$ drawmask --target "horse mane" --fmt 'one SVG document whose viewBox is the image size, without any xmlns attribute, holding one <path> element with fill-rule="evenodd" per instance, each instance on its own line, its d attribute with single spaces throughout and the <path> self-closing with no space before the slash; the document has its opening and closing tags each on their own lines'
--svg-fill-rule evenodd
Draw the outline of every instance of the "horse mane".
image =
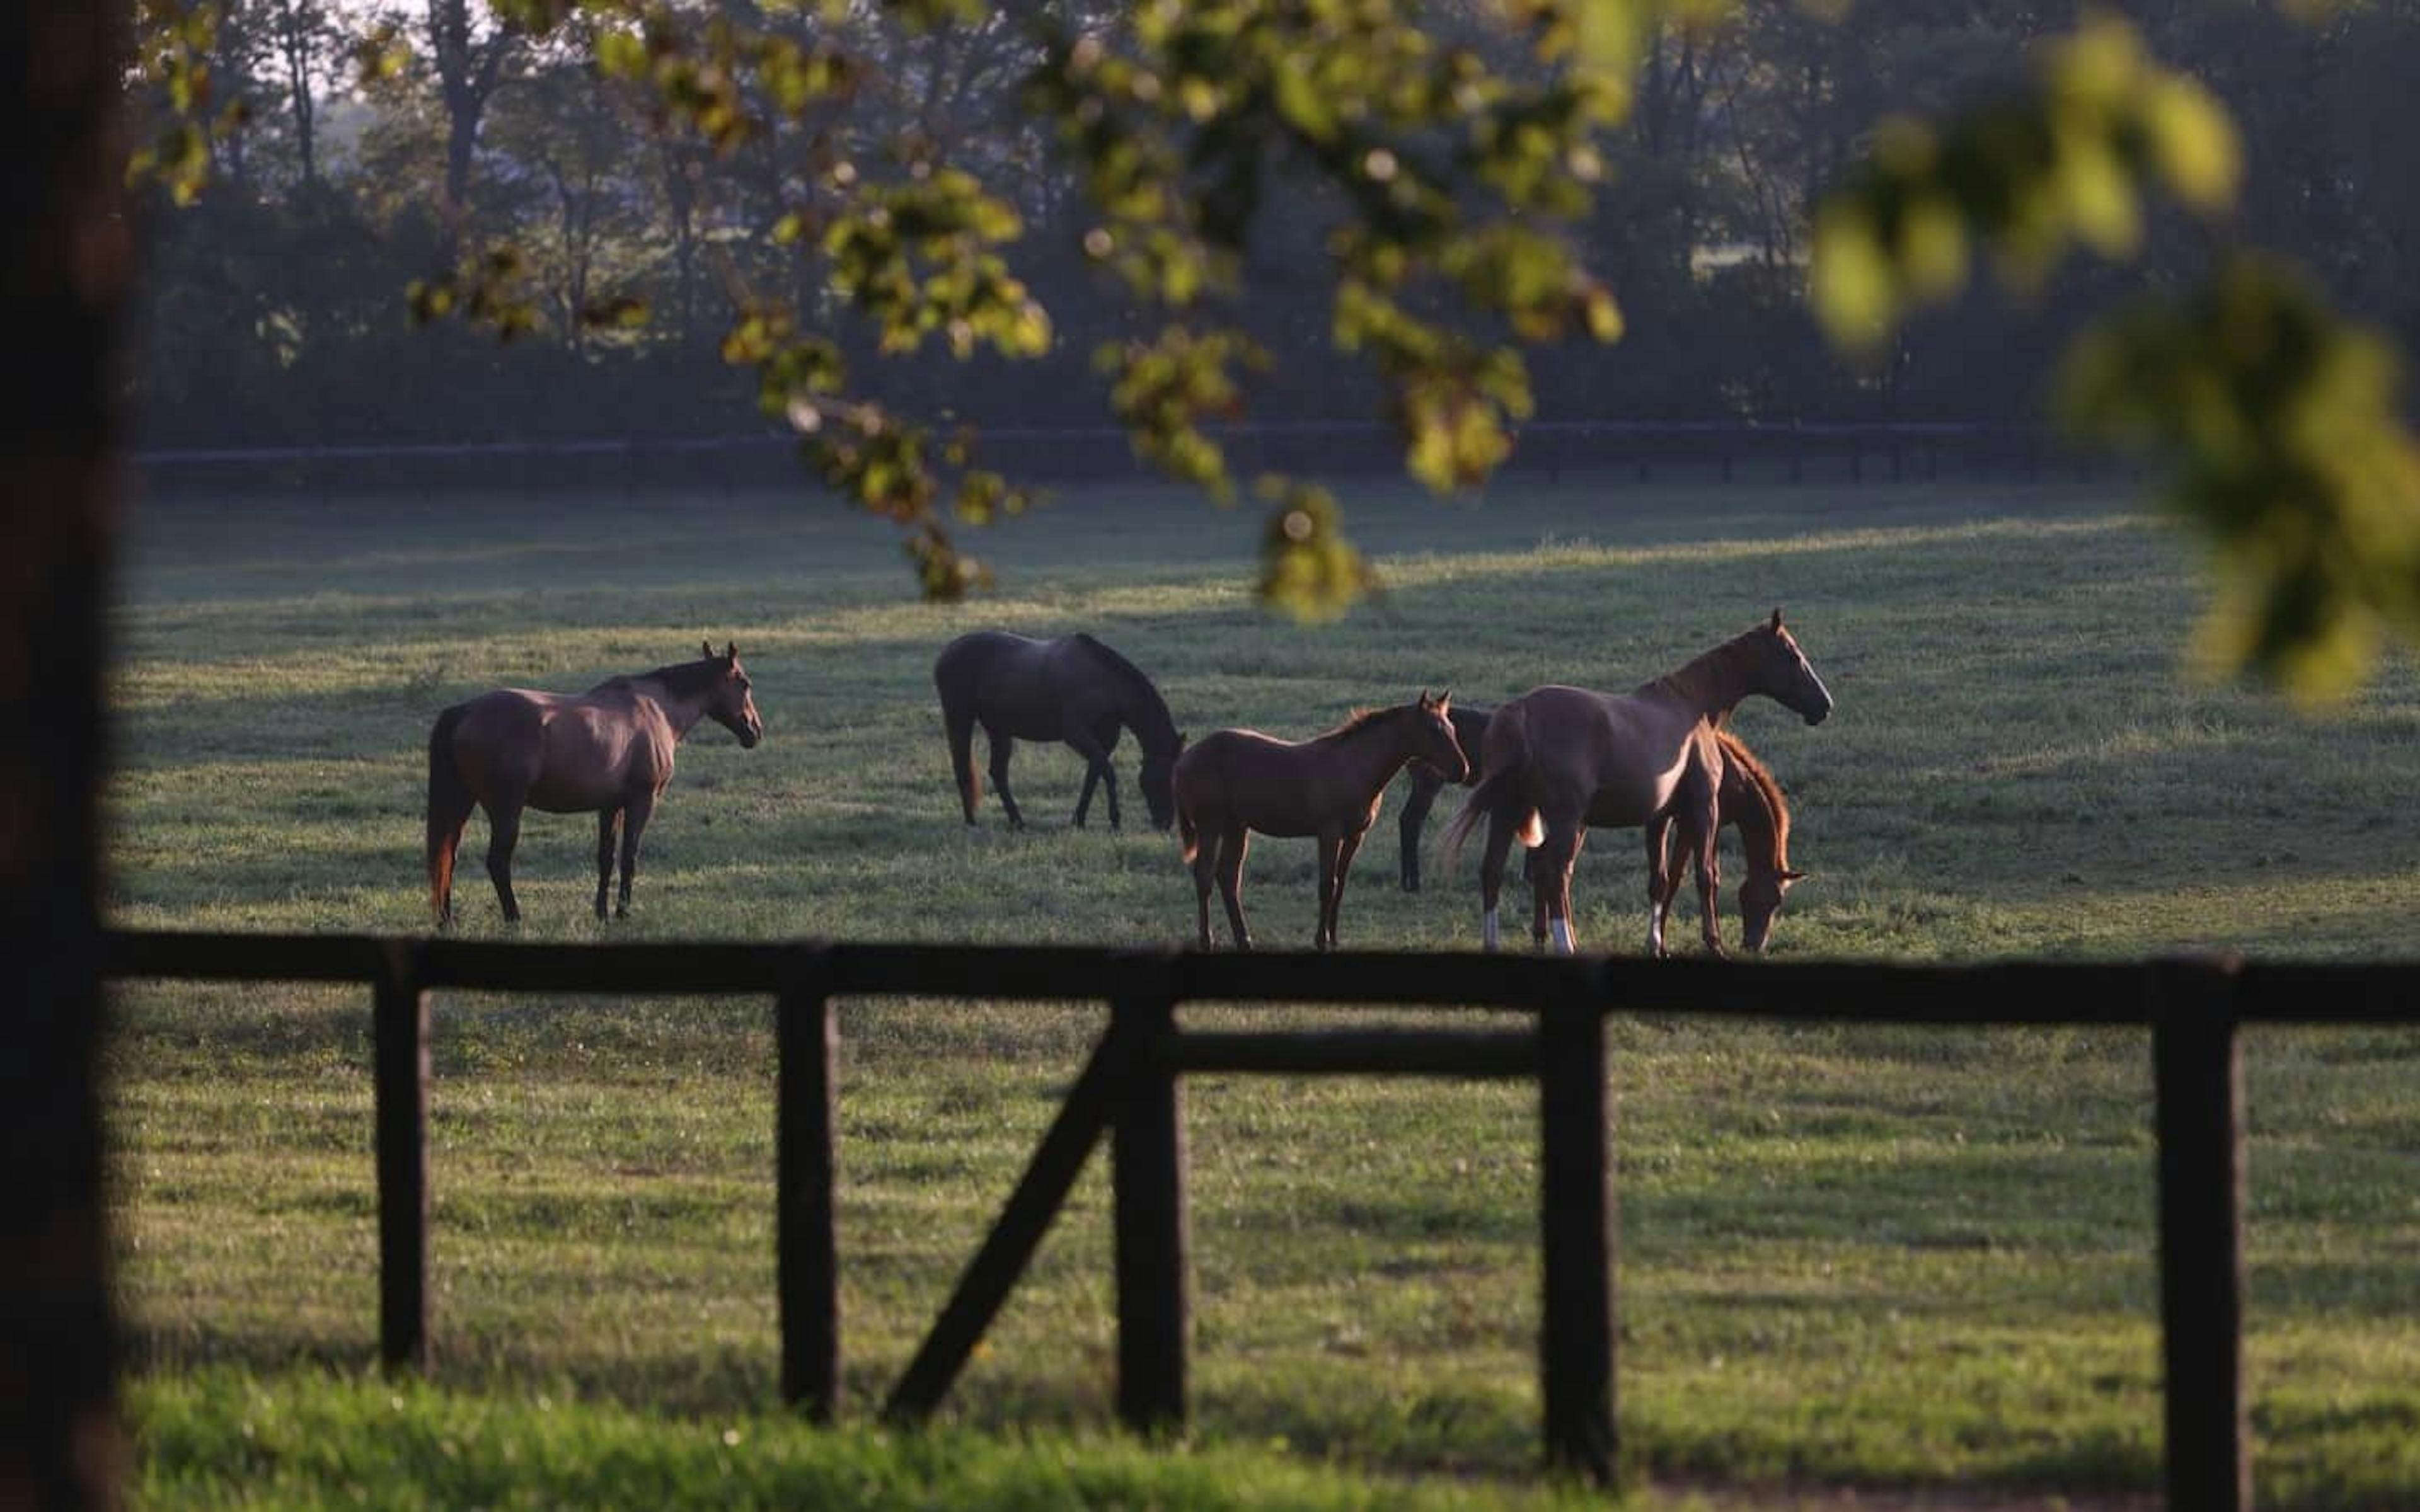
<svg viewBox="0 0 2420 1512">
<path fill-rule="evenodd" d="M 1139 723 L 1135 726 L 1137 737 L 1148 749 L 1168 749 L 1175 745 L 1177 729 L 1164 700 L 1148 676 L 1118 652 L 1086 632 L 1075 632 L 1070 638 L 1084 646 L 1123 686 L 1133 708 L 1151 717 L 1152 729 Z"/>
<path fill-rule="evenodd" d="M 1341 740 L 1360 733 L 1390 715 L 1399 712 L 1404 705 L 1375 707 L 1356 706 L 1338 726 L 1313 738 L 1319 741 Z"/>
<path fill-rule="evenodd" d="M 595 691 L 618 685 L 645 680 L 658 682 L 677 698 L 705 692 L 719 678 L 725 664 L 721 656 L 717 656 L 661 666 L 644 673 L 618 675 L 599 684 Z"/>
<path fill-rule="evenodd" d="M 1786 870 L 1788 866 L 1788 842 L 1792 821 L 1791 810 L 1779 783 L 1767 767 L 1740 740 L 1725 729 L 1716 732 L 1728 765 L 1738 769 L 1763 804 L 1773 822 L 1775 853 L 1777 863 Z"/>
</svg>

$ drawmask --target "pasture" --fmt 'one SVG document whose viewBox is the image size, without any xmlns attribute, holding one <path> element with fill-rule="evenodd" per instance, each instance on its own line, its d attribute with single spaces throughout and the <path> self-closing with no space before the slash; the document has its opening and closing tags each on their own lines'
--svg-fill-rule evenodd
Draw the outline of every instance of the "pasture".
<svg viewBox="0 0 2420 1512">
<path fill-rule="evenodd" d="M 594 921 L 591 820 L 532 815 L 516 860 L 525 938 L 840 937 L 1179 944 L 1191 937 L 1192 890 L 1172 838 L 1140 827 L 1131 739 L 1118 750 L 1129 828 L 1065 830 L 1081 765 L 1064 748 L 1019 747 L 1014 777 L 1032 830 L 961 824 L 929 675 L 934 652 L 966 628 L 1094 629 L 1153 674 L 1187 733 L 1246 723 L 1295 739 L 1428 687 L 1483 703 L 1549 680 L 1623 688 L 1676 665 L 1781 604 L 1839 707 L 1820 730 L 1751 702 L 1737 727 L 1788 787 L 1798 819 L 1776 952 L 1901 959 L 2142 954 L 2217 946 L 2293 957 L 2404 955 L 2420 887 L 2420 677 L 2408 660 L 2323 722 L 2183 674 L 2198 585 L 2177 539 L 2086 488 L 1684 488 L 1575 479 L 1450 504 L 1382 488 L 1347 495 L 1388 592 L 1341 625 L 1308 632 L 1264 617 L 1249 597 L 1254 519 L 1149 486 L 1085 491 L 973 544 L 1000 565 L 999 591 L 963 607 L 918 604 L 891 534 L 813 496 L 163 501 L 139 513 L 117 624 L 111 918 L 138 926 L 411 932 L 427 927 L 419 845 L 427 725 L 443 704 L 502 684 L 570 690 L 737 640 L 767 726 L 756 751 L 701 727 L 648 833 L 629 920 Z M 1617 1017 L 1624 1453 L 1653 1479 L 1718 1489 L 1800 1483 L 2124 1493 L 2154 1485 L 2159 1456 L 2147 1047 L 2140 1035 L 1704 1025 Z M 467 1412 L 521 1423 L 534 1396 L 627 1427 L 617 1403 L 718 1424 L 760 1414 L 773 1396 L 770 1030 L 761 1003 L 439 997 L 433 1160 L 439 1382 L 393 1410 L 428 1426 Z M 1193 1085 L 1197 1438 L 1222 1453 L 1337 1458 L 1386 1472 L 1520 1472 L 1535 1453 L 1535 1108 L 1508 1088 L 1205 1078 Z M 375 1337 L 366 1006 L 358 993 L 137 987 L 123 993 L 112 1066 L 123 1293 L 141 1372 L 137 1427 L 154 1500 L 240 1498 L 245 1399 L 306 1412 L 313 1369 L 355 1370 Z M 2420 1032 L 2251 1034 L 2250 1372 L 2263 1505 L 2392 1508 L 2420 1495 Z M 985 1229 L 1100 1023 L 1097 1010 L 892 1000 L 845 1006 L 841 1229 L 851 1388 L 871 1412 Z M 1093 1168 L 954 1402 L 959 1424 L 1093 1433 L 1107 1422 L 1112 1349 L 1104 1171 Z M 1473 861 L 1409 897 L 1394 887 L 1397 791 L 1360 856 L 1341 914 L 1346 946 L 1475 947 Z M 1636 950 L 1645 932 L 1640 846 L 1629 832 L 1597 835 L 1574 887 L 1581 947 Z M 1310 843 L 1255 844 L 1246 899 L 1264 947 L 1308 946 L 1313 916 Z M 456 893 L 466 934 L 502 933 L 473 821 Z"/>
</svg>

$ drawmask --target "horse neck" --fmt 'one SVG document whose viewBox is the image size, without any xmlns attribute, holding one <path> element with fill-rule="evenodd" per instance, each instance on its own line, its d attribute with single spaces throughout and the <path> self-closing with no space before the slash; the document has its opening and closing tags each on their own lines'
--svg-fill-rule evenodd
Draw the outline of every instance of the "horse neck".
<svg viewBox="0 0 2420 1512">
<path fill-rule="evenodd" d="M 1648 686 L 1647 690 L 1662 690 L 1701 717 L 1718 720 L 1728 716 L 1754 688 L 1752 665 L 1755 649 L 1751 642 L 1751 637 L 1742 637 L 1716 647 Z"/>
<path fill-rule="evenodd" d="M 1417 754 L 1407 723 L 1407 708 L 1388 711 L 1311 742 L 1326 748 L 1331 759 L 1355 776 L 1356 786 L 1373 797 Z"/>
<path fill-rule="evenodd" d="M 683 739 L 705 716 L 707 698 L 703 691 L 685 695 L 678 691 L 671 680 L 658 676 L 632 679 L 634 685 L 646 692 L 662 709 L 677 741 Z"/>
<path fill-rule="evenodd" d="M 1772 797 L 1754 778 L 1744 773 L 1734 779 L 1737 801 L 1726 809 L 1725 816 L 1736 824 L 1740 831 L 1745 861 L 1752 874 L 1776 876 L 1787 868 L 1787 825 L 1783 816 L 1774 810 Z"/>
<path fill-rule="evenodd" d="M 1156 689 L 1139 672 L 1105 656 L 1097 658 L 1105 666 L 1121 721 L 1135 733 L 1138 741 L 1147 754 L 1162 754 L 1173 749 L 1178 739 L 1172 716 Z"/>
</svg>

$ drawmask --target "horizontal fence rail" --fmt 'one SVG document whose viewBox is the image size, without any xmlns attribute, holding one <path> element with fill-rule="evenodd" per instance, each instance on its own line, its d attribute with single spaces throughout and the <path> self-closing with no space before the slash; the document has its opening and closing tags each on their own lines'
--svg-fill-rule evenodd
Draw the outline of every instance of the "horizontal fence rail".
<svg viewBox="0 0 2420 1512">
<path fill-rule="evenodd" d="M 1187 1166 L 1182 1079 L 1191 1072 L 1401 1075 L 1529 1080 L 1539 1090 L 1544 1301 L 1539 1355 L 1545 1449 L 1552 1462 L 1606 1480 L 1615 1466 L 1616 1211 L 1603 1016 L 1611 1011 L 1957 1026 L 2068 1025 L 2149 1027 L 2153 1063 L 2167 1473 L 2170 1505 L 2232 1512 L 2250 1506 L 2249 1442 L 2242 1370 L 2244 1168 L 2241 1024 L 2420 1024 L 2420 964 L 2309 965 L 2195 961 L 1913 965 L 1377 952 L 1209 954 L 1047 946 L 705 943 L 600 945 L 112 931 L 107 969 L 116 978 L 362 983 L 372 987 L 380 1248 L 380 1356 L 393 1368 L 425 1368 L 428 1359 L 428 995 L 432 990 L 773 997 L 778 1067 L 776 1241 L 783 1397 L 818 1419 L 836 1412 L 842 1369 L 836 1222 L 837 997 L 892 995 L 1107 1002 L 1110 1022 L 1002 1210 L 886 1404 L 888 1416 L 914 1422 L 935 1412 L 1035 1252 L 1094 1147 L 1111 1146 L 1121 1418 L 1140 1429 L 1165 1430 L 1185 1421 L 1190 1322 Z M 1526 1019 L 1526 1026 L 1189 1031 L 1174 1014 L 1186 1003 L 1451 1007 Z"/>
<path fill-rule="evenodd" d="M 2038 479 L 2059 471 L 2088 475 L 2110 461 L 2076 452 L 2040 425 L 1982 422 L 1802 422 L 1606 420 L 1538 420 L 1516 426 L 1507 468 L 1515 473 L 1627 471 L 1645 481 L 1662 471 L 1716 474 L 1729 483 L 1743 467 L 1800 484 L 1818 467 L 1824 477 L 1856 482 L 1963 475 Z M 725 486 L 797 478 L 798 438 L 775 433 L 731 436 L 152 447 L 131 454 L 136 474 L 154 489 L 206 488 L 230 482 L 306 487 L 433 487 L 460 481 L 531 486 L 699 482 Z M 1233 453 L 1239 469 L 1343 474 L 1401 471 L 1404 443 L 1397 428 L 1372 420 L 1252 421 L 1203 427 Z M 981 425 L 976 439 L 987 463 L 1019 475 L 1070 479 L 1126 477 L 1148 471 L 1126 431 L 1114 425 L 1001 424 Z"/>
</svg>

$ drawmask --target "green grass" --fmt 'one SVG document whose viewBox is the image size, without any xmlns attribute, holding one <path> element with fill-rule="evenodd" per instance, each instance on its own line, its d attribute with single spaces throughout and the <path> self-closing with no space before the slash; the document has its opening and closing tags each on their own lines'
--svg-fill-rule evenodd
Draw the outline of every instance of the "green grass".
<svg viewBox="0 0 2420 1512">
<path fill-rule="evenodd" d="M 498 684 L 573 687 L 736 638 L 754 677 L 768 739 L 752 753 L 708 728 L 685 748 L 623 924 L 593 922 L 588 821 L 534 815 L 517 868 L 528 939 L 841 936 L 1178 944 L 1191 935 L 1191 886 L 1165 835 L 1064 830 L 1081 769 L 1067 750 L 1020 747 L 1016 780 L 1032 832 L 960 825 L 928 677 L 933 652 L 966 627 L 1094 628 L 1154 672 L 1188 732 L 1242 722 L 1296 737 L 1426 686 L 1487 702 L 1547 680 L 1627 687 L 1784 606 L 1840 708 L 1820 730 L 1751 703 L 1739 726 L 1789 787 L 1800 817 L 1776 954 L 1913 959 L 2132 955 L 2226 945 L 2265 956 L 2371 957 L 2401 951 L 2420 879 L 2406 802 L 2420 770 L 2420 681 L 2409 660 L 2325 722 L 2181 673 L 2197 582 L 2177 541 L 2081 490 L 1644 488 L 1578 482 L 1446 506 L 1381 491 L 1351 501 L 1389 592 L 1339 627 L 1306 633 L 1264 618 L 1249 598 L 1250 523 L 1146 487 L 1080 494 L 992 539 L 1001 591 L 962 608 L 914 604 L 890 536 L 817 501 L 625 499 L 164 503 L 143 513 L 119 619 L 113 918 L 168 928 L 425 929 L 418 842 L 427 725 L 446 702 Z M 1624 1017 L 1614 1022 L 1621 1213 L 1621 1427 L 1633 1467 L 1661 1482 L 2121 1491 L 2155 1486 L 2160 1448 L 2147 1045 L 2134 1034 L 1720 1026 Z M 409 1420 L 520 1413 L 534 1390 L 664 1449 L 742 1414 L 752 1442 L 814 1443 L 760 1416 L 772 1393 L 770 1037 L 761 1003 L 443 995 L 438 1005 L 434 1176 L 440 1393 L 408 1397 Z M 1198 1295 L 1197 1443 L 1202 1451 L 1459 1476 L 1528 1473 L 1535 1456 L 1535 1109 L 1513 1088 L 1203 1077 L 1188 1088 Z M 137 1441 L 154 1504 L 234 1497 L 211 1464 L 246 1465 L 225 1402 L 256 1392 L 302 1412 L 334 1368 L 334 1454 L 383 1396 L 350 1383 L 376 1326 L 365 1002 L 357 990 L 130 987 L 113 1057 L 125 1294 L 142 1371 Z M 2253 1034 L 2250 1366 L 2263 1505 L 2391 1508 L 2420 1496 L 2420 1031 Z M 889 1000 L 845 1005 L 842 1226 L 851 1417 L 869 1416 L 971 1252 L 1100 1026 L 1097 1009 Z M 1037 1433 L 1102 1456 L 1113 1357 L 1104 1173 L 1092 1170 L 951 1405 L 953 1429 Z M 1470 872 L 1397 892 L 1391 810 L 1363 853 L 1342 918 L 1348 946 L 1475 945 Z M 1575 888 L 1583 945 L 1636 949 L 1644 929 L 1636 837 L 1600 835 Z M 1308 844 L 1263 841 L 1246 892 L 1264 945 L 1308 944 L 1313 860 Z M 458 895 L 470 936 L 501 935 L 475 821 Z M 427 1457 L 379 1472 L 398 1499 L 457 1500 Z M 339 1481 L 297 1463 L 291 1500 L 340 1499 Z M 830 1455 L 892 1453 L 846 1435 Z"/>
</svg>

